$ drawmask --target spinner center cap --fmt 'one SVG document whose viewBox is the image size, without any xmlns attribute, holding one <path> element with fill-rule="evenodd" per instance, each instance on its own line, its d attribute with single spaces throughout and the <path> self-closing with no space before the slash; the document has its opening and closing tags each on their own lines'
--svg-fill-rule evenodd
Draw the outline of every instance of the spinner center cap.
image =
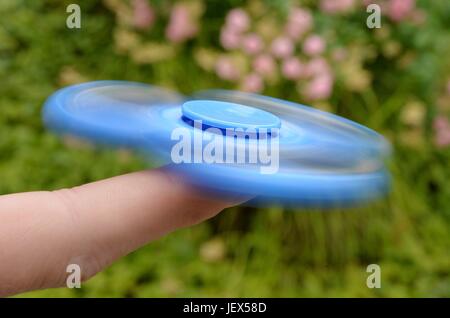
<svg viewBox="0 0 450 318">
<path fill-rule="evenodd" d="M 256 130 L 264 128 L 265 129 L 280 128 L 281 122 L 279 118 L 272 113 L 252 107 L 234 103 L 209 100 L 194 100 L 186 102 L 182 105 L 182 113 L 184 117 L 192 121 L 201 121 L 205 125 L 222 129 L 230 128 L 231 129 L 239 128 Z"/>
</svg>

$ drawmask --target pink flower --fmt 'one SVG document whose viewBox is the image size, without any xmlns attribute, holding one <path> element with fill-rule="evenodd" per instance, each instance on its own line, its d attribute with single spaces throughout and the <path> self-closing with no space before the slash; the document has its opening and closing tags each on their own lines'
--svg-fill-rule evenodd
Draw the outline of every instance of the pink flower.
<svg viewBox="0 0 450 318">
<path fill-rule="evenodd" d="M 242 32 L 246 31 L 249 27 L 250 23 L 250 19 L 248 15 L 243 9 L 239 8 L 236 8 L 229 11 L 226 17 L 226 25 L 231 29 L 237 32 Z"/>
<path fill-rule="evenodd" d="M 448 125 L 447 127 L 443 127 L 438 129 L 436 129 L 436 133 L 434 139 L 435 143 L 438 147 L 442 147 L 449 146 L 450 144 L 450 126 L 448 122 L 449 121 L 446 121 L 446 125 Z"/>
<path fill-rule="evenodd" d="M 225 56 L 221 56 L 216 63 L 215 70 L 217 75 L 222 79 L 231 81 L 236 80 L 240 77 L 240 72 L 231 58 Z"/>
<path fill-rule="evenodd" d="M 308 99 L 313 100 L 317 100 L 324 99 L 328 98 L 331 94 L 333 85 L 333 77 L 329 74 L 324 74 L 316 77 L 308 84 L 304 93 Z"/>
<path fill-rule="evenodd" d="M 449 145 L 450 145 L 450 130 L 446 130 L 448 131 L 441 132 L 435 135 L 435 142 L 438 147 L 445 147 Z"/>
<path fill-rule="evenodd" d="M 243 49 L 247 54 L 252 55 L 259 53 L 263 48 L 264 46 L 263 42 L 261 38 L 258 34 L 254 33 L 250 33 L 243 38 L 242 45 Z"/>
<path fill-rule="evenodd" d="M 309 11 L 299 8 L 293 8 L 289 15 L 287 24 L 285 30 L 287 35 L 296 41 L 298 39 L 312 27 L 313 21 L 312 17 Z"/>
<path fill-rule="evenodd" d="M 166 29 L 166 37 L 171 41 L 175 43 L 180 43 L 194 37 L 198 31 L 198 27 L 194 22 L 188 7 L 180 3 L 174 5 L 171 12 L 170 19 L 169 23 Z"/>
<path fill-rule="evenodd" d="M 298 79 L 303 75 L 304 71 L 304 67 L 298 58 L 292 57 L 283 61 L 281 70 L 285 78 L 293 80 L 297 80 Z"/>
<path fill-rule="evenodd" d="M 268 54 L 263 54 L 256 57 L 253 62 L 253 68 L 255 72 L 262 75 L 269 76 L 275 72 L 276 68 L 276 64 L 273 58 Z"/>
<path fill-rule="evenodd" d="M 343 13 L 347 12 L 353 8 L 354 4 L 354 0 L 321 0 L 320 5 L 320 9 L 324 12 L 333 14 L 336 13 Z"/>
<path fill-rule="evenodd" d="M 148 4 L 147 0 L 133 0 L 132 4 L 133 8 L 133 23 L 136 28 L 141 29 L 146 29 L 151 27 L 154 22 L 155 18 L 155 14 L 153 8 Z"/>
<path fill-rule="evenodd" d="M 262 91 L 264 87 L 264 84 L 262 78 L 257 74 L 253 73 L 248 75 L 244 78 L 241 88 L 242 90 L 248 92 L 252 92 L 257 93 Z"/>
<path fill-rule="evenodd" d="M 271 50 L 274 55 L 275 56 L 279 58 L 285 58 L 292 55 L 292 54 L 294 50 L 294 45 L 292 41 L 287 37 L 279 37 L 273 40 L 271 47 Z"/>
<path fill-rule="evenodd" d="M 433 127 L 436 131 L 445 130 L 450 130 L 450 123 L 448 119 L 445 116 L 439 115 L 435 118 L 434 119 L 433 123 Z"/>
<path fill-rule="evenodd" d="M 438 115 L 434 120 L 433 123 L 433 127 L 435 131 L 434 141 L 437 146 L 440 147 L 444 147 L 450 145 L 450 124 L 449 119 L 442 115 Z"/>
<path fill-rule="evenodd" d="M 322 53 L 324 53 L 323 52 L 325 48 L 325 43 L 323 39 L 320 36 L 316 35 L 311 35 L 304 41 L 303 48 L 304 53 L 310 56 L 318 55 Z"/>
<path fill-rule="evenodd" d="M 241 43 L 242 39 L 241 38 L 241 34 L 238 33 L 231 29 L 225 27 L 225 28 L 222 29 L 220 36 L 220 41 L 222 45 L 225 49 L 235 49 L 239 47 Z"/>
<path fill-rule="evenodd" d="M 330 68 L 327 62 L 324 58 L 320 57 L 318 57 L 309 61 L 306 66 L 306 70 L 305 70 L 308 76 L 315 76 L 328 73 L 330 72 Z"/>
<path fill-rule="evenodd" d="M 415 8 L 415 0 L 390 0 L 388 4 L 388 14 L 390 18 L 394 21 L 398 22 L 403 20 L 407 18 L 414 10 Z"/>
</svg>

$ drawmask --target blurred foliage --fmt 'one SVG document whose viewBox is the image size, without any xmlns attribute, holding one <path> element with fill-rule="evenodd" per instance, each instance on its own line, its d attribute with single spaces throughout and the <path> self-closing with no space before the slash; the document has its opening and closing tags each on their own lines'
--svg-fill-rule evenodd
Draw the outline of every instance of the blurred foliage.
<svg viewBox="0 0 450 318">
<path fill-rule="evenodd" d="M 389 198 L 366 207 L 343 211 L 287 211 L 274 207 L 260 210 L 239 207 L 227 210 L 209 222 L 174 233 L 127 256 L 76 290 L 61 289 L 32 292 L 24 296 L 110 296 L 114 297 L 167 296 L 226 296 L 347 297 L 450 296 L 450 151 L 449 147 L 435 147 L 432 120 L 449 107 L 444 85 L 450 79 L 449 62 L 450 5 L 445 1 L 428 1 L 422 4 L 428 18 L 421 27 L 385 22 L 390 34 L 387 41 L 382 32 L 365 28 L 365 9 L 337 17 L 321 15 L 314 1 L 304 1 L 313 11 L 321 29 L 338 31 L 333 41 L 345 47 L 354 46 L 364 56 L 359 67 L 371 73 L 372 82 L 360 92 L 351 91 L 338 80 L 326 107 L 380 131 L 392 141 L 395 149 L 391 165 L 393 189 Z M 60 140 L 45 131 L 40 118 L 41 107 L 46 97 L 61 86 L 82 81 L 102 79 L 116 79 L 146 82 L 173 88 L 185 93 L 204 88 L 233 86 L 200 66 L 194 57 L 196 49 L 203 47 L 220 49 L 217 38 L 226 10 L 243 5 L 238 1 L 205 1 L 201 29 L 198 36 L 173 47 L 176 52 L 171 59 L 150 63 L 140 63 L 117 51 L 114 35 L 118 27 L 117 16 L 101 1 L 79 0 L 82 10 L 82 29 L 67 30 L 65 8 L 71 1 L 49 0 L 1 0 L 0 9 L 0 194 L 36 190 L 48 190 L 72 186 L 148 167 L 144 160 L 123 150 L 98 149 L 69 140 Z M 382 271 L 382 289 L 366 288 L 366 266 L 372 263 L 380 264 Z M 266 94 L 299 101 L 302 97 L 294 93 L 291 86 L 281 83 L 264 89 Z M 264 0 L 263 4 L 283 14 L 290 2 Z M 393 58 L 381 52 L 389 51 L 389 45 L 398 55 Z M 170 5 L 163 1 L 155 1 L 157 7 Z"/>
</svg>

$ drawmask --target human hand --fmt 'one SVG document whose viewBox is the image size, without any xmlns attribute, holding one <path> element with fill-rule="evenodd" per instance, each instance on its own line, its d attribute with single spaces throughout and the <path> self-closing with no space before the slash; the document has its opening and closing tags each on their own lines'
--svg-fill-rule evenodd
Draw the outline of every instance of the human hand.
<svg viewBox="0 0 450 318">
<path fill-rule="evenodd" d="M 185 183 L 179 178 L 169 173 L 164 169 L 157 169 L 123 175 L 69 189 L 13 194 L 0 196 L 0 297 L 31 290 L 63 286 L 67 276 L 66 269 L 69 264 L 77 264 L 81 267 L 82 280 L 88 279 L 119 258 L 147 243 L 177 229 L 193 225 L 212 217 L 225 208 L 237 203 L 221 201 L 204 194 Z"/>
</svg>

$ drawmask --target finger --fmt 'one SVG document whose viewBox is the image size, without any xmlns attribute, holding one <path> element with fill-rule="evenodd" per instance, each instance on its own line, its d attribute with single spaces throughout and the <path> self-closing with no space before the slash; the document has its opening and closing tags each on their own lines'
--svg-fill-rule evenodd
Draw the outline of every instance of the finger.
<svg viewBox="0 0 450 318">
<path fill-rule="evenodd" d="M 144 244 L 178 228 L 193 225 L 215 215 L 223 209 L 236 203 L 222 201 L 201 193 L 163 169 L 128 174 L 72 188 L 48 192 L 35 192 L 0 196 L 0 296 L 26 290 L 64 285 L 68 263 L 80 265 L 83 279 L 90 277 L 119 257 L 125 255 Z"/>
</svg>

